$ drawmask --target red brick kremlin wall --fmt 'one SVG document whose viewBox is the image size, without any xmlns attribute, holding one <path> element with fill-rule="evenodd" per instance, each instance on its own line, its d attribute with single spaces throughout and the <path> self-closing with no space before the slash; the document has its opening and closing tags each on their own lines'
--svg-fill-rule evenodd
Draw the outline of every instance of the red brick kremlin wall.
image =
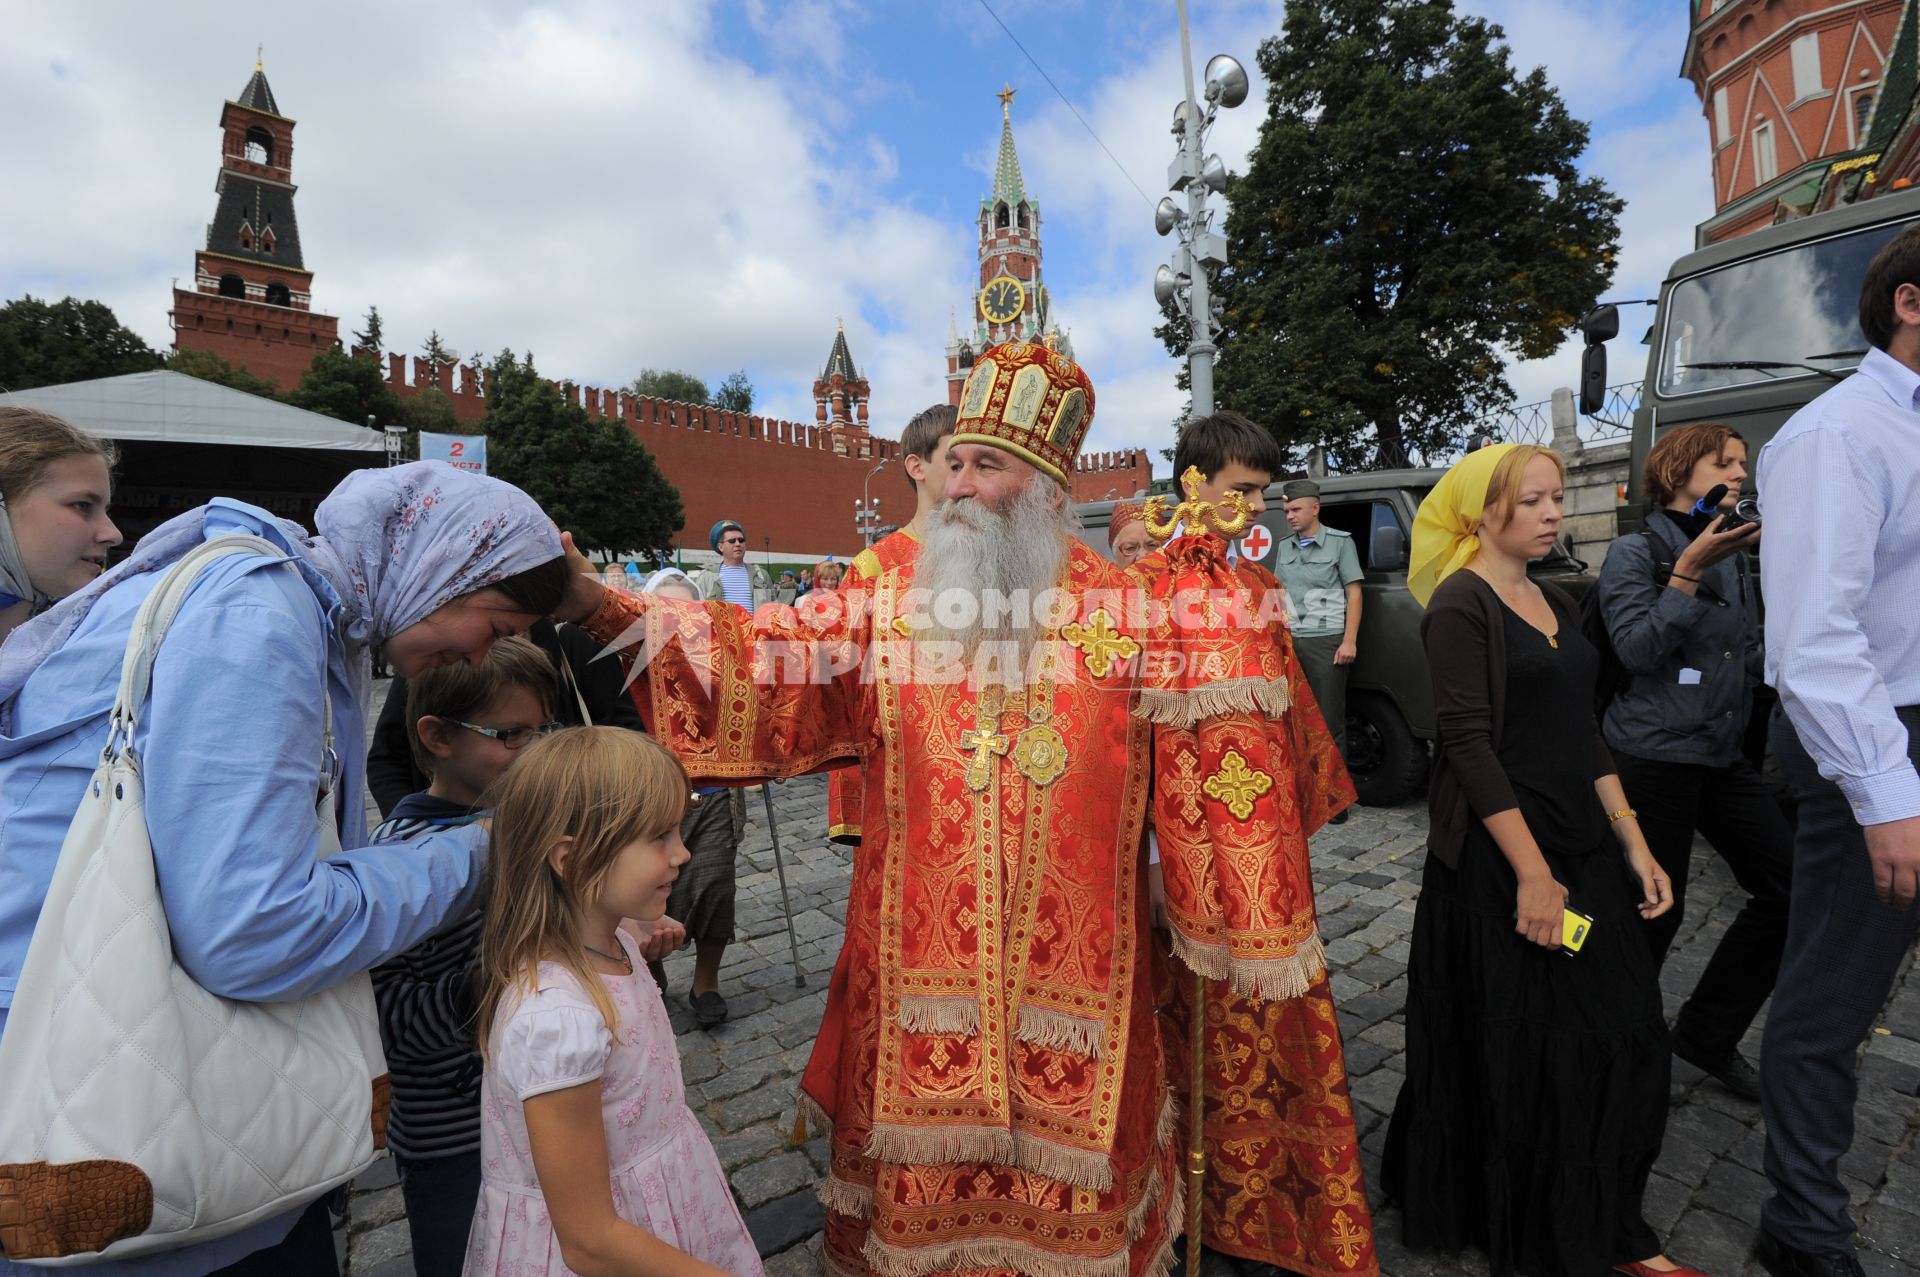
<svg viewBox="0 0 1920 1277">
<path fill-rule="evenodd" d="M 574 399 L 593 415 L 622 418 L 680 492 L 686 520 L 676 544 L 684 549 L 707 551 L 707 530 L 723 517 L 739 521 L 747 531 L 752 558 L 771 545 L 774 556 L 855 555 L 864 544 L 855 530 L 855 505 L 872 468 L 886 458 L 886 468 L 872 477 L 865 494 L 880 498 L 881 523 L 903 523 L 912 515 L 913 498 L 899 461 L 898 441 L 844 432 L 838 442 L 829 428 L 592 388 L 573 387 Z M 1152 465 L 1145 449 L 1083 455 L 1073 482 L 1075 502 L 1130 496 L 1147 488 Z M 476 422 L 486 413 L 486 375 L 476 364 L 439 368 L 438 384 L 463 422 Z M 388 384 L 401 396 L 414 395 L 434 384 L 424 363 L 414 358 L 409 380 L 408 355 L 386 355 Z"/>
</svg>

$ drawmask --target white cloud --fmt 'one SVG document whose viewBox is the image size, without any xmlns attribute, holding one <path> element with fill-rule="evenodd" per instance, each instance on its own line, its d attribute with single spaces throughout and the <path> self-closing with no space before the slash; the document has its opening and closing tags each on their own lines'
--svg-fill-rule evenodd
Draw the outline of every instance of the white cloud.
<svg viewBox="0 0 1920 1277">
<path fill-rule="evenodd" d="M 944 341 L 947 303 L 925 281 L 963 279 L 968 267 L 950 227 L 899 202 L 844 202 L 839 193 L 868 182 L 885 149 L 829 147 L 816 114 L 799 108 L 783 83 L 715 51 L 705 8 L 685 4 L 632 6 L 584 1 L 552 6 L 358 6 L 307 24 L 290 10 L 261 15 L 269 78 L 283 109 L 297 120 L 293 160 L 306 265 L 315 272 L 315 304 L 355 328 L 369 303 L 380 306 L 391 346 L 411 352 L 431 328 L 463 353 L 533 349 L 546 373 L 588 384 L 619 385 L 644 366 L 684 367 L 712 381 L 739 365 L 751 369 L 765 411 L 811 421 L 810 387 L 843 315 L 857 359 L 874 370 L 876 421 L 902 420 L 943 388 L 926 350 Z M 0 134 L 0 171 L 30 175 L 35 198 L 0 201 L 0 289 L 98 296 L 152 343 L 165 346 L 169 281 L 189 275 L 214 203 L 220 98 L 237 95 L 251 69 L 252 41 L 209 39 L 209 23 L 182 23 L 171 7 L 128 7 L 106 26 L 85 5 L 22 10 L 0 52 L 0 113 L 30 124 Z M 844 5 L 819 5 L 803 18 L 823 21 Z"/>
<path fill-rule="evenodd" d="M 380 305 L 392 346 L 412 351 L 431 327 L 464 353 L 533 349 L 547 374 L 615 386 L 644 366 L 684 367 L 711 381 L 745 366 L 768 413 L 811 420 L 810 386 L 843 317 L 855 357 L 874 385 L 874 428 L 888 434 L 926 403 L 946 399 L 940 364 L 951 309 L 966 314 L 974 268 L 970 197 L 951 209 L 898 192 L 900 155 L 871 118 L 917 91 L 861 46 L 863 8 L 849 0 L 750 0 L 748 33 L 718 28 L 711 4 L 562 0 L 535 8 L 500 0 L 385 5 L 359 0 L 315 12 L 286 5 L 249 13 L 244 35 L 210 7 L 74 3 L 12 8 L 0 62 L 0 165 L 17 195 L 0 203 L 0 293 L 97 296 L 155 345 L 165 346 L 169 283 L 188 276 L 213 208 L 220 99 L 240 91 L 258 37 L 281 105 L 298 120 L 294 158 L 302 236 L 319 306 L 355 328 L 368 304 Z M 1057 312 L 1100 391 L 1090 449 L 1164 446 L 1185 397 L 1159 341 L 1149 279 L 1171 245 L 1150 228 L 1174 144 L 1167 128 L 1182 80 L 1169 5 L 1089 6 L 1100 46 L 1049 69 L 1147 196 L 1146 200 L 1036 76 L 1013 114 L 1026 177 L 1045 214 L 1046 268 Z M 1597 121 L 1591 166 L 1628 200 L 1616 295 L 1647 296 L 1710 208 L 1703 132 L 1689 86 L 1676 80 L 1673 18 L 1619 5 L 1601 23 L 1584 0 L 1469 0 L 1506 26 L 1521 69 L 1543 63 L 1575 113 Z M 1256 79 L 1247 105 L 1221 115 L 1211 147 L 1241 169 L 1264 113 L 1254 51 L 1283 21 L 1280 0 L 1237 0 L 1195 8 L 1195 70 L 1212 51 L 1233 52 Z M 925 5 L 929 47 L 962 57 L 1006 54 L 1005 38 L 972 0 Z M 1568 352 L 1512 370 L 1523 402 L 1572 381 L 1575 358 Z M 962 157 L 987 189 L 998 128 L 983 120 L 979 145 Z M 729 39 L 764 39 L 774 71 L 760 73 L 729 51 Z M 1626 313 L 1614 379 L 1633 376 L 1639 318 Z"/>
</svg>

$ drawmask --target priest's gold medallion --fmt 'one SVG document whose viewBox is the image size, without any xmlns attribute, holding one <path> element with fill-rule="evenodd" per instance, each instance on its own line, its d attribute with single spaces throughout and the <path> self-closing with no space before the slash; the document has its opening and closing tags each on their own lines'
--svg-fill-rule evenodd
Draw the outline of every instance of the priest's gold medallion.
<svg viewBox="0 0 1920 1277">
<path fill-rule="evenodd" d="M 1036 706 L 1028 713 L 1032 723 L 1020 732 L 1014 747 L 1015 763 L 1032 783 L 1043 788 L 1055 781 L 1065 770 L 1068 759 L 1066 743 L 1060 733 L 1047 722 L 1051 712 L 1046 706 Z"/>
</svg>

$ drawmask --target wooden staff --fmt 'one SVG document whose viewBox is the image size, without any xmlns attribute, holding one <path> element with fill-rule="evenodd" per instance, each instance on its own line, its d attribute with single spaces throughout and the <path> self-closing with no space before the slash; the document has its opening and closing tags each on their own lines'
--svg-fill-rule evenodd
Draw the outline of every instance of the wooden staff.
<svg viewBox="0 0 1920 1277">
<path fill-rule="evenodd" d="M 1205 1029 L 1207 998 L 1207 980 L 1197 972 L 1192 977 L 1193 1000 L 1190 1023 L 1190 1096 L 1186 1230 L 1188 1240 L 1185 1270 L 1189 1277 L 1200 1277 L 1203 1228 L 1204 1182 L 1207 1168 L 1204 1137 Z"/>
</svg>

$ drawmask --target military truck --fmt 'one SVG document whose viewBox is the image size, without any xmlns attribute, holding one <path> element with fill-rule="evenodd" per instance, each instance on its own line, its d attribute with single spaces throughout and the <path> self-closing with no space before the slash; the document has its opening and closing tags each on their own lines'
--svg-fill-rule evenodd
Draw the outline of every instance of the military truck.
<svg viewBox="0 0 1920 1277">
<path fill-rule="evenodd" d="M 1868 347 L 1857 322 L 1859 288 L 1867 266 L 1880 248 L 1920 216 L 1920 188 L 1909 188 L 1776 225 L 1727 242 L 1702 248 L 1676 261 L 1661 288 L 1644 342 L 1649 348 L 1641 402 L 1634 416 L 1628 506 L 1621 511 L 1620 531 L 1636 531 L 1643 517 L 1642 465 L 1659 432 L 1690 423 L 1719 421 L 1739 431 L 1754 456 L 1793 412 L 1854 370 Z M 1607 382 L 1607 343 L 1621 327 L 1618 305 L 1602 305 L 1579 321 L 1586 340 L 1579 395 L 1583 412 L 1599 411 Z"/>
<path fill-rule="evenodd" d="M 1424 793 L 1430 746 L 1436 731 L 1432 689 L 1420 633 L 1423 610 L 1407 589 L 1408 544 L 1417 508 L 1445 470 L 1409 468 L 1320 478 L 1323 523 L 1352 535 L 1365 575 L 1357 658 L 1350 670 L 1347 720 L 1349 769 L 1363 804 L 1394 805 Z M 1292 535 L 1283 515 L 1282 480 L 1266 490 L 1267 511 L 1239 542 L 1241 554 L 1271 570 L 1278 541 Z M 1532 573 L 1580 595 L 1592 582 L 1585 565 L 1562 550 L 1533 564 Z M 1114 501 L 1079 505 L 1084 539 L 1107 554 L 1107 531 Z"/>
</svg>

